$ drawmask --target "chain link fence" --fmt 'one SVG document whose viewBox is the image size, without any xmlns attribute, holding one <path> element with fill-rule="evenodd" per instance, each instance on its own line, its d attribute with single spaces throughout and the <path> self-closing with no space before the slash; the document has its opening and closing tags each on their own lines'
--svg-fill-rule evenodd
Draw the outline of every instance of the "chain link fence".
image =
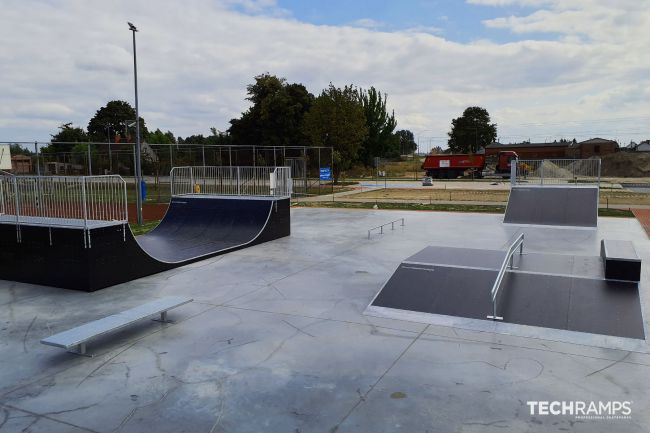
<svg viewBox="0 0 650 433">
<path fill-rule="evenodd" d="M 233 146 L 198 144 L 155 144 L 143 143 L 141 155 L 142 174 L 148 185 L 150 201 L 164 201 L 169 199 L 170 191 L 170 172 L 173 167 L 190 166 L 218 166 L 225 167 L 248 166 L 252 167 L 265 166 L 290 166 L 293 183 L 293 195 L 306 196 L 320 193 L 321 188 L 332 181 L 320 180 L 320 168 L 328 168 L 334 173 L 334 153 L 332 147 L 276 146 Z M 12 155 L 12 174 L 21 175 L 80 176 L 117 174 L 128 180 L 128 189 L 134 189 L 135 145 L 131 143 L 57 143 L 66 144 L 75 150 L 67 152 L 51 152 L 43 149 L 52 147 L 50 142 L 2 142 L 10 144 L 18 144 L 32 153 L 28 155 Z"/>
<path fill-rule="evenodd" d="M 601 161 L 598 157 L 591 159 L 555 159 L 533 160 L 517 160 L 516 169 L 516 183 L 547 185 L 579 184 L 584 185 L 593 184 L 600 185 Z"/>
</svg>

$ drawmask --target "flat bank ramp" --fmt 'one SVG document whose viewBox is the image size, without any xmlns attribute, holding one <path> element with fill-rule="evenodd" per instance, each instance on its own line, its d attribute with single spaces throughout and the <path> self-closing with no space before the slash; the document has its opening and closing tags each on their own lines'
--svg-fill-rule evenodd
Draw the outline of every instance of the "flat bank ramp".
<svg viewBox="0 0 650 433">
<path fill-rule="evenodd" d="M 597 227 L 599 189 L 598 186 L 539 185 L 535 186 L 514 186 L 511 190 L 503 223 L 579 227 Z"/>
</svg>

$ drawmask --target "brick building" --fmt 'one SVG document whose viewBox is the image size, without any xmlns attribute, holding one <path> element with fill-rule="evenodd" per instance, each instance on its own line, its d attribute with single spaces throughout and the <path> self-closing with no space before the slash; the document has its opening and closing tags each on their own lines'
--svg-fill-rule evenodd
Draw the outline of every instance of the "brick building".
<svg viewBox="0 0 650 433">
<path fill-rule="evenodd" d="M 614 153 L 619 150 L 619 146 L 616 141 L 599 138 L 595 138 L 576 143 L 571 141 L 558 141 L 542 143 L 533 143 L 527 142 L 519 143 L 503 144 L 498 142 L 487 146 L 485 152 L 487 156 L 494 155 L 501 151 L 514 151 L 522 159 L 561 159 L 565 158 L 582 159 Z"/>
<path fill-rule="evenodd" d="M 24 155 L 16 155 L 11 157 L 12 172 L 15 174 L 28 174 L 32 173 L 32 160 L 30 156 Z"/>
</svg>

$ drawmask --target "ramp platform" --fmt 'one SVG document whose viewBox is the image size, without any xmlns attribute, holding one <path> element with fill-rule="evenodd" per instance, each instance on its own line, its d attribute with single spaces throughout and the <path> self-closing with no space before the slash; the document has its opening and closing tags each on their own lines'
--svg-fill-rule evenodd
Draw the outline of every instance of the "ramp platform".
<svg viewBox="0 0 650 433">
<path fill-rule="evenodd" d="M 601 257 L 530 253 L 514 256 L 514 268 L 506 273 L 501 288 L 498 312 L 505 322 L 526 325 L 639 339 L 645 338 L 638 288 L 636 283 L 606 280 L 604 276 L 604 263 Z M 506 254 L 504 251 L 430 246 L 406 259 L 385 284 L 370 305 L 369 310 L 376 307 L 485 320 L 492 310 L 490 292 Z"/>
<path fill-rule="evenodd" d="M 87 291 L 93 291 L 275 239 L 290 235 L 290 198 L 280 197 L 225 196 L 189 195 L 172 197 L 168 212 L 157 227 L 149 233 L 135 238 L 127 224 L 110 222 L 88 226 L 68 224 L 44 226 L 26 221 L 0 222 L 0 279 Z"/>
<path fill-rule="evenodd" d="M 578 227 L 597 227 L 599 188 L 595 185 L 544 185 L 522 186 L 518 185 L 512 187 L 505 213 L 504 223 L 519 224 L 546 225 Z"/>
</svg>

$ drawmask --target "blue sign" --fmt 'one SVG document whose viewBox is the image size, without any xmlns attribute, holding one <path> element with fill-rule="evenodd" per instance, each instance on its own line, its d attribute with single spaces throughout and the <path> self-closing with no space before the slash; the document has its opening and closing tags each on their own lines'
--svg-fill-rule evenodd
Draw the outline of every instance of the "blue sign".
<svg viewBox="0 0 650 433">
<path fill-rule="evenodd" d="M 142 179 L 140 184 L 141 190 L 141 195 L 143 204 L 146 199 L 147 195 L 147 186 L 145 181 L 143 180 Z"/>
<path fill-rule="evenodd" d="M 322 167 L 324 168 L 320 168 L 320 180 L 331 180 L 332 178 L 331 172 L 331 168 L 329 167 Z"/>
</svg>

